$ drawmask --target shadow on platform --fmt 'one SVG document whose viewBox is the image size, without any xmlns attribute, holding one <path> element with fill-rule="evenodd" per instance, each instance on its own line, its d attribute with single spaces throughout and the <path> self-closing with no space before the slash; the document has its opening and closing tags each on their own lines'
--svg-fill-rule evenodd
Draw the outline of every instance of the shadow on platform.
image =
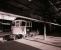
<svg viewBox="0 0 61 50">
<path fill-rule="evenodd" d="M 40 50 L 40 49 L 32 47 L 32 46 L 27 45 L 14 41 L 6 41 L 4 42 L 0 42 L 0 50 Z"/>
</svg>

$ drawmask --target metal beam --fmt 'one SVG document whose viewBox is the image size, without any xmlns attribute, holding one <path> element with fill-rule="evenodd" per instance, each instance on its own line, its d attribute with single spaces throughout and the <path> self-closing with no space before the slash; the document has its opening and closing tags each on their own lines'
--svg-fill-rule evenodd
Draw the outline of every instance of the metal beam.
<svg viewBox="0 0 61 50">
<path fill-rule="evenodd" d="M 17 3 L 17 0 L 16 2 L 8 1 L 7 0 L 8 3 L 15 6 L 16 7 L 20 7 L 19 8 L 21 7 L 26 9 L 30 9 L 30 8 L 22 4 Z M 16 6 L 16 5 L 17 5 L 18 6 Z"/>
<path fill-rule="evenodd" d="M 58 11 L 57 7 L 50 1 L 48 2 L 54 7 L 56 11 Z"/>
</svg>

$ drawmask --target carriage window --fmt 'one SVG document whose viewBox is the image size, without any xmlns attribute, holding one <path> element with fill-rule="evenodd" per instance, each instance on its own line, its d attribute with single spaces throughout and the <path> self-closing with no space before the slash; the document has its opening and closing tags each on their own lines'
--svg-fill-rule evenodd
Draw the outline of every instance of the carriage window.
<svg viewBox="0 0 61 50">
<path fill-rule="evenodd" d="M 32 23 L 31 22 L 27 22 L 27 27 L 31 27 L 32 25 Z"/>
<path fill-rule="evenodd" d="M 27 26 L 29 26 L 29 22 L 27 22 Z"/>
<path fill-rule="evenodd" d="M 32 27 L 32 23 L 30 21 L 30 27 Z"/>
</svg>

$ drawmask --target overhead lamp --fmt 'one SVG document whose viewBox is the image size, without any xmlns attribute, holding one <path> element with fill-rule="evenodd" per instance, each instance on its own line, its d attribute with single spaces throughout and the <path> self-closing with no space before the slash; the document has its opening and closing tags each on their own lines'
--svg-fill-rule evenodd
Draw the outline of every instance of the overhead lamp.
<svg viewBox="0 0 61 50">
<path fill-rule="evenodd" d="M 28 0 L 30 2 L 33 0 Z"/>
</svg>

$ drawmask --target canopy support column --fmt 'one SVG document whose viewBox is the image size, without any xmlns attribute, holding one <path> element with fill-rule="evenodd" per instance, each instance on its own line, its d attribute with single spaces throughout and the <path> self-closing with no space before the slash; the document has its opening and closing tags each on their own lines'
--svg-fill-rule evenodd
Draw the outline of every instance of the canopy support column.
<svg viewBox="0 0 61 50">
<path fill-rule="evenodd" d="M 43 39 L 46 40 L 46 25 L 44 23 L 44 35 Z"/>
</svg>

